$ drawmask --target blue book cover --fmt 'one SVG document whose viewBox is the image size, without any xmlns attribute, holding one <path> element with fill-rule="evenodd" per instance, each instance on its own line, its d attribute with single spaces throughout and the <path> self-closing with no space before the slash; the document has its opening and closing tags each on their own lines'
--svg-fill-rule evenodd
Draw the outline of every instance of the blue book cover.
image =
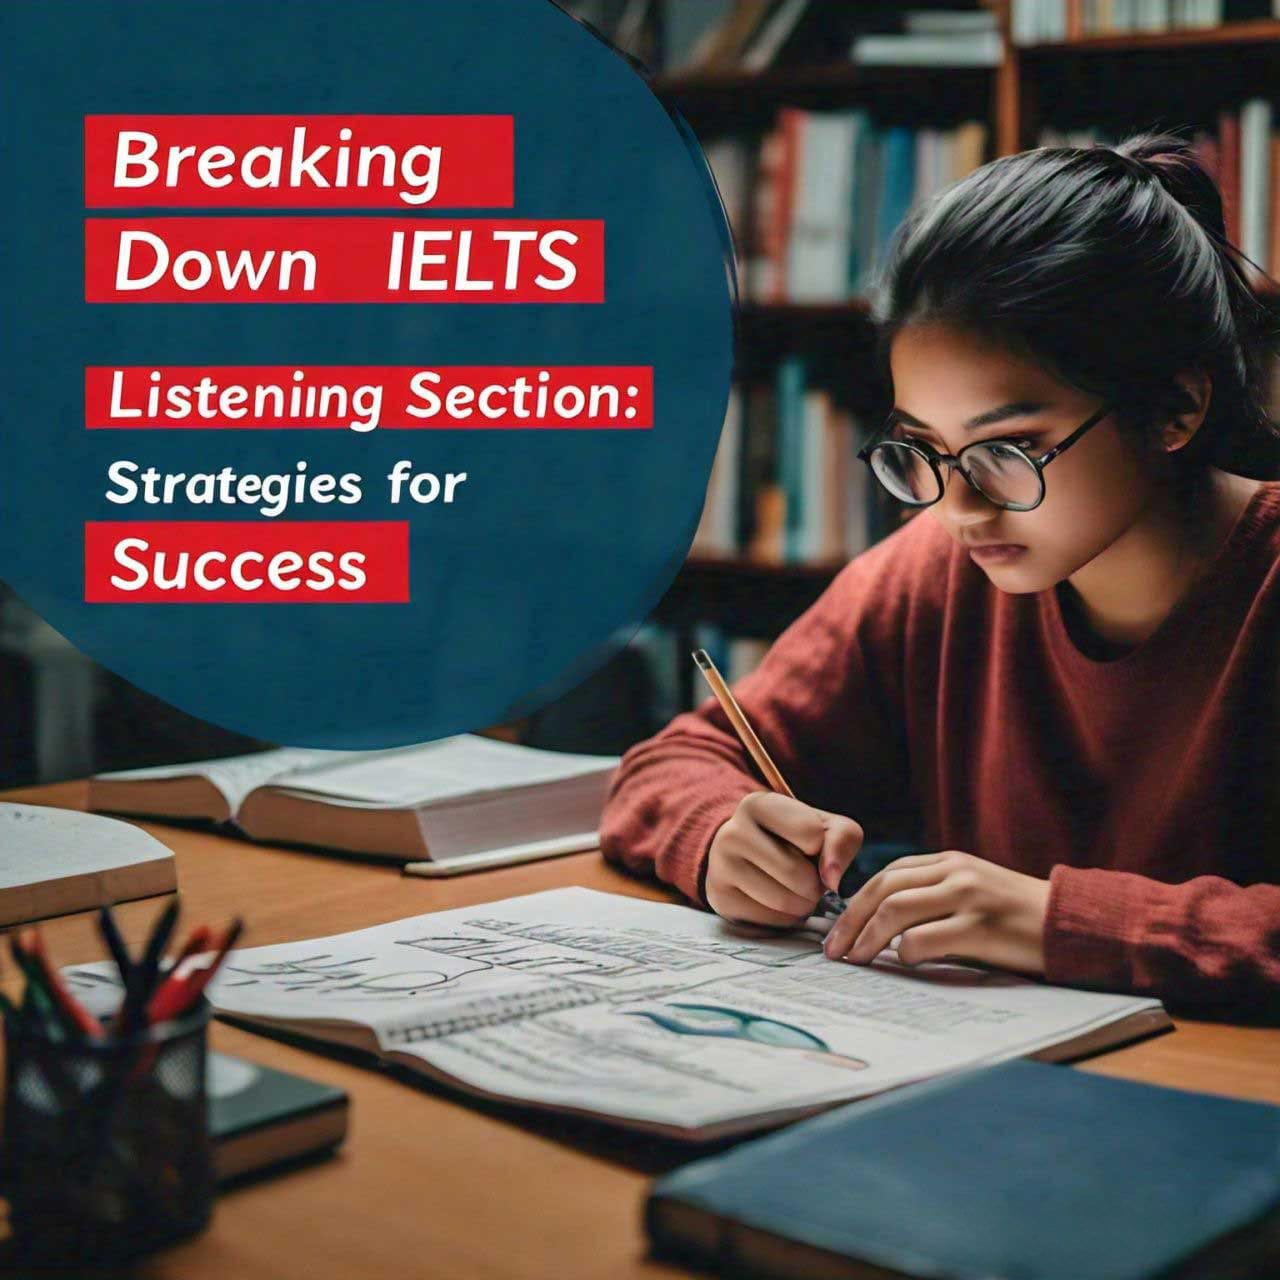
<svg viewBox="0 0 1280 1280">
<path fill-rule="evenodd" d="M 777 372 L 777 390 L 779 479 L 786 499 L 784 559 L 792 563 L 800 558 L 804 507 L 804 451 L 805 441 L 804 401 L 806 379 L 804 363 L 798 356 L 789 356 L 780 363 Z"/>
<path fill-rule="evenodd" d="M 721 1267 L 733 1275 L 849 1277 L 899 1275 L 971 1280 L 1136 1280 L 1140 1277 L 1280 1275 L 1280 1108 L 1114 1079 L 1061 1066 L 1018 1060 L 929 1082 L 852 1104 L 680 1169 L 654 1184 L 645 1217 L 657 1248 Z"/>
<path fill-rule="evenodd" d="M 878 254 L 883 257 L 893 233 L 910 208 L 915 192 L 915 166 L 916 132 L 905 126 L 893 126 L 885 130 L 883 137 L 883 169 L 880 210 L 877 222 Z"/>
<path fill-rule="evenodd" d="M 849 247 L 847 281 L 849 294 L 856 296 L 861 293 L 870 268 L 874 250 L 873 238 L 868 233 L 868 223 L 874 223 L 878 177 L 874 148 L 877 144 L 875 128 L 868 112 L 860 109 L 853 112 L 855 126 L 853 132 L 853 177 L 849 229 Z"/>
</svg>

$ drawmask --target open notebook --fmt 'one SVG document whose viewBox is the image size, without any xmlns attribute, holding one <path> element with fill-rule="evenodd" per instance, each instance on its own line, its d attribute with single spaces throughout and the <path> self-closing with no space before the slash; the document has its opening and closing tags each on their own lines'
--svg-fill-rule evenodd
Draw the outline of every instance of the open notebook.
<svg viewBox="0 0 1280 1280">
<path fill-rule="evenodd" d="M 567 888 L 416 917 L 331 937 L 231 952 L 208 992 L 218 1014 L 248 1026 L 356 1050 L 480 1095 L 580 1114 L 688 1140 L 762 1128 L 921 1078 L 1018 1056 L 1060 1059 L 1094 1052 L 1171 1026 L 1159 1001 L 1057 988 L 1001 973 L 945 963 L 906 969 L 888 951 L 870 968 L 825 959 L 821 953 L 824 921 L 785 935 L 734 925 L 702 911 L 577 888 Z M 118 972 L 107 962 L 67 970 L 76 990 L 92 1000 L 104 984 L 118 984 Z"/>
<path fill-rule="evenodd" d="M 157 817 L 230 823 L 255 840 L 308 845 L 410 863 L 428 859 L 426 871 L 494 864 L 596 847 L 599 818 L 617 758 L 544 751 L 466 733 L 425 744 L 383 751 L 336 751 L 284 748 L 224 759 L 100 774 L 89 780 L 89 806 L 94 809 Z"/>
</svg>

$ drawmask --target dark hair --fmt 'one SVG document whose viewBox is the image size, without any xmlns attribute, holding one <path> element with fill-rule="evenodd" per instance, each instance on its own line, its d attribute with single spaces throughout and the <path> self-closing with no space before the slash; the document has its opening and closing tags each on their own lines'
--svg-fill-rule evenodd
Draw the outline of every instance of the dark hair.
<svg viewBox="0 0 1280 1280">
<path fill-rule="evenodd" d="M 873 298 L 882 371 L 887 375 L 889 346 L 902 325 L 933 321 L 967 329 L 1046 368 L 1061 380 L 1113 403 L 1123 426 L 1146 431 L 1189 406 L 1173 375 L 1185 370 L 1202 369 L 1213 381 L 1209 407 L 1196 437 L 1174 456 L 1190 472 L 1208 464 L 1230 467 L 1266 441 L 1280 438 L 1266 411 L 1267 383 L 1278 330 L 1275 312 L 1256 297 L 1242 263 L 1254 264 L 1226 236 L 1221 193 L 1189 143 L 1174 133 L 1144 132 L 1111 146 L 1042 147 L 995 159 L 915 207 L 896 229 Z"/>
</svg>

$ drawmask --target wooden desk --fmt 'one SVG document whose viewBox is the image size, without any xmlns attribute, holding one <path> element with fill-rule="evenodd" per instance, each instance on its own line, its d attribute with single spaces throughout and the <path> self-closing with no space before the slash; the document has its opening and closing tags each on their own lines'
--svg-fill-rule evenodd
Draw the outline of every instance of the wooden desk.
<svg viewBox="0 0 1280 1280">
<path fill-rule="evenodd" d="M 211 1030 L 213 1047 L 344 1087 L 353 1099 L 349 1141 L 334 1159 L 223 1194 L 208 1232 L 141 1265 L 137 1277 L 182 1280 L 400 1280 L 412 1276 L 493 1278 L 670 1277 L 686 1273 L 648 1260 L 640 1213 L 649 1178 L 689 1158 L 689 1149 L 564 1118 L 480 1105 L 436 1090 L 417 1089 L 364 1069 L 218 1024 Z M 417 914 L 573 884 L 660 900 L 664 892 L 616 871 L 592 853 L 440 881 L 404 877 L 395 868 L 340 861 L 320 855 L 260 847 L 212 834 L 142 823 L 178 855 L 180 887 L 188 920 L 246 915 L 248 946 L 340 932 Z M 1087 1070 L 1280 1103 L 1280 1029 L 1235 1027 L 1182 1021 L 1176 1032 L 1093 1059 Z M 77 915 L 49 923 L 44 930 L 56 963 L 82 962 L 102 955 L 91 915 Z M 84 784 L 70 783 L 7 793 L 5 799 L 82 808 Z M 127 943 L 137 948 L 158 905 L 151 900 L 123 905 L 118 914 Z"/>
</svg>

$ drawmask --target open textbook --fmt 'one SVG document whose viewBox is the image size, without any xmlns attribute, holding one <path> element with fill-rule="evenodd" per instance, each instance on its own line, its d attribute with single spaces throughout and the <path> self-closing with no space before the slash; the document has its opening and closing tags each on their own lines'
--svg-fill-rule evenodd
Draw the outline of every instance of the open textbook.
<svg viewBox="0 0 1280 1280">
<path fill-rule="evenodd" d="M 223 759 L 99 774 L 89 781 L 90 808 L 151 816 L 229 822 L 256 840 L 301 844 L 402 861 L 428 859 L 434 864 L 511 861 L 596 847 L 598 822 L 617 757 L 544 751 L 476 735 L 462 734 L 419 745 L 380 751 L 348 751 L 284 748 Z"/>
<path fill-rule="evenodd" d="M 907 969 L 886 952 L 870 968 L 826 959 L 820 949 L 825 923 L 784 935 L 733 925 L 702 911 L 577 888 L 566 888 L 408 919 L 336 936 L 233 951 L 208 990 L 217 1013 L 243 1023 L 357 1049 L 481 1095 L 581 1114 L 689 1140 L 763 1128 L 854 1098 L 945 1072 L 1026 1054 L 1052 1060 L 1096 1051 L 1171 1025 L 1155 1000 L 1050 987 L 998 972 L 943 963 Z M 79 995 L 110 999 L 119 977 L 109 962 L 67 970 Z"/>
<path fill-rule="evenodd" d="M 174 892 L 177 885 L 174 854 L 159 841 L 130 823 L 62 809 L 15 803 L 0 803 L 0 927 L 98 907 L 108 903 Z"/>
</svg>

